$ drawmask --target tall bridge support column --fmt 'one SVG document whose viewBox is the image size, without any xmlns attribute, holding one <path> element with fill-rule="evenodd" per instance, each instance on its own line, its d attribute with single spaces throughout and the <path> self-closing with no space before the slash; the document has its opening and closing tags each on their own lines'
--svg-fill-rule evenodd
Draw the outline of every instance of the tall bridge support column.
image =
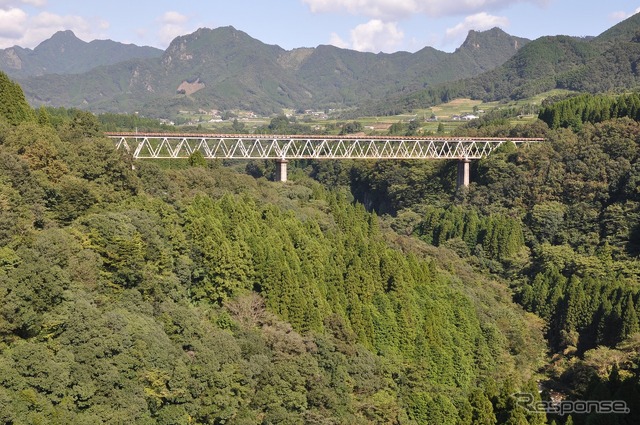
<svg viewBox="0 0 640 425">
<path fill-rule="evenodd" d="M 457 189 L 463 186 L 465 187 L 469 186 L 470 180 L 470 159 L 462 159 L 458 161 L 457 178 Z"/>
<path fill-rule="evenodd" d="M 282 182 L 286 182 L 287 180 L 287 167 L 288 161 L 283 159 L 278 159 L 280 160 L 276 160 L 276 181 Z"/>
</svg>

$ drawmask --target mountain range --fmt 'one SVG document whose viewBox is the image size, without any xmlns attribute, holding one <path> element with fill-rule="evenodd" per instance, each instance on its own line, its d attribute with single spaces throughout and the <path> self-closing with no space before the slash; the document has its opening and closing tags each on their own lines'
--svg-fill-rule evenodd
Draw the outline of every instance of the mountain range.
<svg viewBox="0 0 640 425">
<path fill-rule="evenodd" d="M 20 82 L 31 105 L 76 107 L 99 112 L 138 112 L 151 117 L 173 117 L 180 110 L 248 110 L 263 114 L 279 113 L 285 108 L 302 109 L 353 108 L 362 113 L 379 115 L 428 106 L 460 96 L 489 100 L 523 98 L 555 88 L 565 88 L 578 91 L 607 91 L 634 88 L 640 84 L 640 14 L 636 14 L 596 37 L 546 36 L 533 41 L 512 36 L 497 28 L 482 32 L 470 31 L 464 43 L 451 54 L 427 47 L 414 53 L 404 52 L 373 54 L 324 45 L 313 48 L 286 50 L 276 45 L 268 45 L 232 27 L 202 28 L 191 34 L 177 37 L 166 50 L 122 44 L 107 40 L 85 43 L 69 31 L 59 32 L 32 50 L 15 47 L 0 51 L 0 69 Z"/>
<path fill-rule="evenodd" d="M 525 99 L 555 89 L 563 89 L 585 93 L 624 92 L 640 88 L 640 12 L 595 37 L 544 36 L 529 43 L 501 65 L 476 76 L 442 84 L 438 84 L 407 94 L 402 93 L 361 107 L 356 114 L 384 115 L 416 108 L 428 107 L 456 97 L 467 97 L 489 101 Z"/>
<path fill-rule="evenodd" d="M 85 43 L 68 31 L 56 34 L 31 51 L 14 47 L 0 52 L 0 68 L 19 82 L 31 104 L 85 108 L 97 112 L 140 112 L 150 116 L 167 117 L 182 109 L 243 109 L 263 113 L 281 112 L 283 108 L 311 108 L 352 107 L 368 100 L 376 100 L 397 92 L 411 92 L 434 84 L 477 75 L 503 63 L 530 41 L 512 36 L 497 28 L 483 32 L 471 31 L 463 44 L 451 54 L 428 47 L 414 53 L 405 52 L 372 54 L 323 45 L 317 47 L 287 50 L 275 45 L 268 45 L 230 26 L 213 29 L 202 28 L 191 34 L 176 38 L 164 52 L 149 48 L 139 48 L 137 57 L 134 47 L 109 41 Z M 21 68 L 6 58 L 21 56 Z M 66 60 L 68 54 L 73 54 L 73 61 Z M 103 63 L 96 60 L 96 56 L 103 58 Z M 64 52 L 60 56 L 50 52 Z"/>
</svg>

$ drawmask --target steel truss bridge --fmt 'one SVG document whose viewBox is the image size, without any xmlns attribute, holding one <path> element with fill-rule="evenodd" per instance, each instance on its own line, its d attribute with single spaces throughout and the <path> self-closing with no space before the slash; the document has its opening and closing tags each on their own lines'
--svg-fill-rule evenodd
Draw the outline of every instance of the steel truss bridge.
<svg viewBox="0 0 640 425">
<path fill-rule="evenodd" d="M 433 137 L 349 136 L 221 134 L 122 133 L 107 133 L 107 136 L 115 140 L 117 149 L 123 149 L 131 153 L 135 159 L 170 159 L 189 158 L 195 151 L 200 151 L 205 159 L 272 159 L 279 160 L 312 159 L 458 159 L 466 160 L 479 159 L 489 154 L 507 141 L 520 145 L 545 140 L 537 138 L 477 138 Z"/>
<path fill-rule="evenodd" d="M 516 146 L 544 141 L 540 138 L 480 138 L 458 137 L 408 137 L 372 136 L 270 135 L 240 134 L 183 134 L 161 133 L 105 133 L 114 140 L 117 149 L 126 150 L 136 159 L 173 159 L 188 158 L 196 152 L 200 152 L 206 159 L 272 159 L 278 161 L 278 180 L 286 181 L 286 161 L 298 159 L 358 159 L 391 160 L 415 159 L 419 160 L 436 159 L 460 159 L 458 185 L 468 185 L 468 161 L 486 156 L 506 142 L 513 142 Z"/>
</svg>

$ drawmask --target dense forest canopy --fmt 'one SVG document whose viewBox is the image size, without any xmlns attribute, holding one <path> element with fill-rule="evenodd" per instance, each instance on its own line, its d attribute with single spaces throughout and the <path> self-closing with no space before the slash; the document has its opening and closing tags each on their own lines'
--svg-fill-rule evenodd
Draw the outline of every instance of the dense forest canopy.
<svg viewBox="0 0 640 425">
<path fill-rule="evenodd" d="M 395 235 L 341 189 L 330 190 L 302 175 L 296 184 L 278 185 L 214 163 L 188 161 L 172 167 L 142 162 L 135 164 L 101 135 L 101 123 L 90 112 L 29 109 L 17 86 L 6 79 L 0 130 L 0 405 L 1 423 L 247 423 L 385 423 L 416 424 L 431 421 L 448 424 L 517 420 L 538 423 L 545 417 L 527 412 L 515 405 L 509 395 L 518 389 L 535 390 L 533 371 L 542 364 L 544 352 L 541 324 L 512 303 L 507 289 L 492 278 L 475 274 L 460 261 L 456 266 L 469 275 L 461 278 L 440 263 L 457 260 L 446 251 L 429 251 L 427 246 Z"/>
<path fill-rule="evenodd" d="M 508 145 L 474 165 L 472 186 L 455 191 L 455 164 L 444 162 L 295 162 L 287 185 L 267 181 L 272 165 L 258 161 L 245 164 L 193 160 L 173 163 L 134 162 L 101 134 L 107 124 L 128 125 L 115 116 L 101 118 L 79 110 L 30 109 L 18 85 L 0 75 L 0 422 L 12 424 L 45 423 L 86 424 L 118 423 L 295 424 L 457 424 L 635 423 L 639 420 L 640 210 L 640 124 L 630 117 L 581 121 L 579 126 L 549 126 L 542 121 L 513 128 L 502 120 L 474 122 L 460 132 L 472 136 L 543 136 L 546 143 L 519 149 Z M 554 387 L 571 399 L 623 399 L 632 410 L 629 415 L 546 415 L 525 410 L 512 395 L 518 392 L 540 397 L 539 390 Z M 299 125 L 278 117 L 263 131 L 304 131 Z"/>
<path fill-rule="evenodd" d="M 495 123 L 483 121 L 469 125 L 464 135 L 526 135 L 536 128 L 539 135 L 544 134 L 548 142 L 524 149 L 506 148 L 474 164 L 471 187 L 452 196 L 455 168 L 451 165 L 407 164 L 399 174 L 390 163 L 363 167 L 352 183 L 357 197 L 390 214 L 391 226 L 398 231 L 417 236 L 431 244 L 448 247 L 480 268 L 506 277 L 514 291 L 516 301 L 543 319 L 551 353 L 556 353 L 546 372 L 559 388 L 571 388 L 572 396 L 581 399 L 610 399 L 639 400 L 637 359 L 640 303 L 640 203 L 638 186 L 640 129 L 636 113 L 637 93 L 619 97 L 593 96 L 575 97 L 549 105 L 541 114 L 541 118 L 562 116 L 554 130 L 539 122 L 531 126 L 512 127 L 500 120 Z M 583 415 L 575 418 L 575 423 L 634 423 L 633 418 L 597 419 Z"/>
<path fill-rule="evenodd" d="M 523 137 L 544 136 L 547 142 L 523 149 L 507 146 L 472 165 L 472 185 L 467 189 L 455 192 L 455 163 L 405 162 L 400 165 L 389 162 L 340 164 L 311 163 L 311 175 L 326 184 L 341 184 L 349 186 L 356 199 L 383 216 L 383 220 L 399 233 L 416 236 L 430 244 L 448 248 L 486 272 L 504 277 L 512 288 L 516 302 L 543 319 L 550 352 L 556 354 L 546 371 L 557 387 L 571 389 L 573 397 L 603 397 L 603 386 L 608 397 L 620 396 L 627 400 L 638 400 L 638 374 L 637 365 L 640 263 L 640 209 L 638 188 L 640 126 L 637 113 L 637 92 L 619 96 L 587 95 L 547 101 L 539 116 L 544 120 L 514 127 L 498 115 L 490 114 L 458 131 L 457 135 L 474 136 Z M 609 378 L 606 373 L 620 374 L 626 378 Z M 575 417 L 577 423 L 589 423 L 585 417 Z"/>
</svg>

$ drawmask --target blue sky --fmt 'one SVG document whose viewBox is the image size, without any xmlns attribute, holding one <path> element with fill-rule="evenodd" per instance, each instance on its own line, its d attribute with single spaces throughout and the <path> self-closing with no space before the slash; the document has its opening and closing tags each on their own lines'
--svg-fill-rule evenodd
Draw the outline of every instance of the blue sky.
<svg viewBox="0 0 640 425">
<path fill-rule="evenodd" d="M 428 45 L 444 51 L 452 51 L 462 43 L 469 29 L 482 31 L 496 26 L 513 35 L 533 39 L 546 35 L 569 35 L 580 36 L 597 35 L 622 20 L 640 11 L 640 0 L 612 0 L 595 2 L 583 0 L 267 0 L 184 1 L 152 0 L 107 1 L 77 0 L 0 0 L 0 49 L 16 45 L 32 48 L 59 30 L 71 29 L 83 40 L 103 39 L 166 48 L 174 37 L 190 33 L 201 27 L 213 28 L 231 25 L 268 44 L 276 44 L 286 49 L 332 44 L 346 48 L 373 52 L 416 51 Z"/>
</svg>

